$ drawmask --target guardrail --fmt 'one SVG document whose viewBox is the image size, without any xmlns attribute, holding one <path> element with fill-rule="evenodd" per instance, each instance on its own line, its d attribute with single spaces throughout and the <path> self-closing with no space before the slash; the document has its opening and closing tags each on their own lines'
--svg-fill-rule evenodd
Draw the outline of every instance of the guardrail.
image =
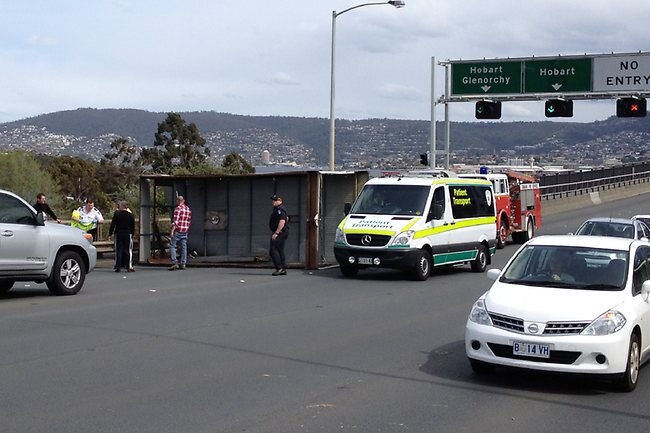
<svg viewBox="0 0 650 433">
<path fill-rule="evenodd" d="M 571 196 L 576 196 L 593 192 L 623 187 L 629 185 L 645 183 L 650 182 L 650 171 L 636 172 L 631 173 L 573 181 L 575 182 L 550 183 L 551 179 L 555 177 L 551 175 L 543 176 L 540 180 L 540 184 L 541 196 L 543 200 L 559 199 Z M 584 174 L 588 175 L 589 172 L 566 174 L 570 178 L 572 174 L 575 177 L 580 174 Z"/>
</svg>

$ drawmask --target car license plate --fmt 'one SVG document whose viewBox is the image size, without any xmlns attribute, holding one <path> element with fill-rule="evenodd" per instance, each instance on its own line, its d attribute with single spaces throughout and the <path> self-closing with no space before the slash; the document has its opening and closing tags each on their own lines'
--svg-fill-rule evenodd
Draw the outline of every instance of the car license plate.
<svg viewBox="0 0 650 433">
<path fill-rule="evenodd" d="M 525 342 L 519 342 L 515 341 L 513 344 L 513 353 L 514 355 L 534 357 L 545 358 L 550 358 L 550 345 L 546 344 L 531 343 Z"/>
<path fill-rule="evenodd" d="M 363 257 L 359 257 L 358 260 L 359 264 L 366 265 L 372 265 L 372 258 Z"/>
</svg>

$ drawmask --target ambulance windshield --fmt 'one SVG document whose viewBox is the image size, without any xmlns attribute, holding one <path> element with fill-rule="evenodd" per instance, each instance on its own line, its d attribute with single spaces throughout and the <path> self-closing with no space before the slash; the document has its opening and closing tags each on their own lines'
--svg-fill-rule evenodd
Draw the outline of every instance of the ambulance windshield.
<svg viewBox="0 0 650 433">
<path fill-rule="evenodd" d="M 366 185 L 361 192 L 350 213 L 357 214 L 375 214 L 419 216 L 423 214 L 426 203 L 430 190 L 430 186 L 394 185 Z"/>
</svg>

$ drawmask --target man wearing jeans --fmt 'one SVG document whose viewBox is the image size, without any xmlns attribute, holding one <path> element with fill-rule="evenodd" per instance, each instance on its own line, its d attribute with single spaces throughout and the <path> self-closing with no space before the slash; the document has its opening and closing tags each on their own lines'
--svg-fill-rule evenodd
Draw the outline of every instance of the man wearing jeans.
<svg viewBox="0 0 650 433">
<path fill-rule="evenodd" d="M 187 258 L 187 238 L 191 220 L 191 210 L 185 203 L 184 197 L 180 195 L 177 198 L 177 205 L 174 211 L 170 237 L 171 238 L 170 245 L 171 266 L 168 270 L 173 271 L 179 269 L 185 269 Z M 176 247 L 179 242 L 181 247 L 180 263 L 177 263 Z"/>
</svg>

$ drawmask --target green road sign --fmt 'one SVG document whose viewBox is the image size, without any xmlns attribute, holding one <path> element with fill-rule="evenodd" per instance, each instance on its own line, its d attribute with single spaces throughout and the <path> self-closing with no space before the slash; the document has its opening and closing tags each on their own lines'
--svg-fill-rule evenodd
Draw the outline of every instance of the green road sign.
<svg viewBox="0 0 650 433">
<path fill-rule="evenodd" d="M 451 95 L 484 95 L 507 94 L 517 94 L 521 93 L 522 85 L 522 61 L 494 61 L 495 62 L 452 63 L 451 68 L 452 81 L 451 86 Z"/>
<path fill-rule="evenodd" d="M 551 60 L 526 60 L 524 63 L 524 93 L 556 93 L 579 92 L 591 92 L 592 62 L 592 57 L 586 57 L 584 58 L 559 58 Z"/>
</svg>

